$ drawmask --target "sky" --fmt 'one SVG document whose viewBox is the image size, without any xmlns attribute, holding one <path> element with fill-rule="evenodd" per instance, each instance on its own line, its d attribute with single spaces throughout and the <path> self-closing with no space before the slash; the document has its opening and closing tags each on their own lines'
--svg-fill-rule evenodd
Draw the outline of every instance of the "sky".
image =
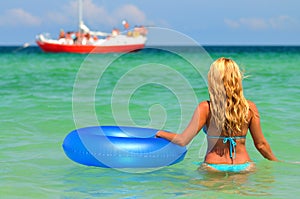
<svg viewBox="0 0 300 199">
<path fill-rule="evenodd" d="M 150 0 L 83 0 L 83 19 L 85 23 L 90 29 L 109 32 L 114 28 L 122 28 L 122 20 L 126 19 L 132 27 L 136 25 L 165 28 L 179 32 L 191 38 L 201 45 L 300 45 L 300 0 Z M 67 31 L 72 30 L 77 30 L 78 18 L 77 0 L 0 0 L 0 45 L 22 45 L 27 42 L 31 45 L 35 45 L 35 38 L 38 33 L 48 33 L 55 38 L 57 37 L 60 29 Z"/>
</svg>

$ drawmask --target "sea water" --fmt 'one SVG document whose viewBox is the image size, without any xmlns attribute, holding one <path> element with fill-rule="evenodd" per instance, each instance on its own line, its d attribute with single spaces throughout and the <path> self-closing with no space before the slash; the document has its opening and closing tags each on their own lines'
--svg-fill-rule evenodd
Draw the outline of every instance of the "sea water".
<svg viewBox="0 0 300 199">
<path fill-rule="evenodd" d="M 1 86 L 0 109 L 0 149 L 0 198 L 7 198 L 200 198 L 262 197 L 269 198 L 294 198 L 299 195 L 300 159 L 299 153 L 300 103 L 300 46 L 208 46 L 203 49 L 206 53 L 204 59 L 198 59 L 200 64 L 196 68 L 194 61 L 199 55 L 187 47 L 177 51 L 168 50 L 164 48 L 149 48 L 129 54 L 84 55 L 80 54 L 49 54 L 41 52 L 36 46 L 24 49 L 17 47 L 0 47 Z M 275 155 L 285 162 L 271 162 L 263 158 L 255 149 L 250 134 L 247 137 L 247 147 L 251 157 L 257 166 L 256 172 L 245 174 L 232 174 L 228 173 L 212 174 L 197 170 L 199 162 L 203 160 L 206 144 L 204 135 L 201 131 L 189 146 L 185 159 L 180 163 L 167 167 L 150 170 L 121 170 L 89 167 L 72 162 L 63 152 L 62 143 L 65 136 L 71 131 L 80 127 L 95 125 L 129 125 L 159 128 L 179 132 L 188 122 L 193 110 L 198 102 L 209 99 L 206 84 L 206 73 L 212 61 L 221 56 L 233 58 L 245 73 L 245 78 L 243 83 L 245 96 L 256 103 L 260 112 L 262 129 Z"/>
</svg>

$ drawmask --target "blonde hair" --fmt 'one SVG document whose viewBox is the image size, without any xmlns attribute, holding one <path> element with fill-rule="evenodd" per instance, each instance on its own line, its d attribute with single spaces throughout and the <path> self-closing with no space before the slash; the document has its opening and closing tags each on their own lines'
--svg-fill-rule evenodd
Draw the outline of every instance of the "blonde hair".
<svg viewBox="0 0 300 199">
<path fill-rule="evenodd" d="M 211 113 L 211 118 L 220 132 L 227 136 L 235 136 L 242 131 L 242 126 L 247 123 L 249 107 L 249 105 L 243 94 L 242 82 L 243 76 L 237 64 L 233 60 L 223 57 L 216 60 L 211 66 L 208 75 L 208 84 L 209 88 Z"/>
</svg>

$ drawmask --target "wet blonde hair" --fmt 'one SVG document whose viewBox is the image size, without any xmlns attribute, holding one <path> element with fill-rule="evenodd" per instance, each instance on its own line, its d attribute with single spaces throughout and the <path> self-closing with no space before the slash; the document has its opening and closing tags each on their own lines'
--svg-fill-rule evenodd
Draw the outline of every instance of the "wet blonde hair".
<svg viewBox="0 0 300 199">
<path fill-rule="evenodd" d="M 225 58 L 223 57 L 216 60 L 211 66 L 208 75 L 208 84 L 210 97 L 211 121 L 214 122 L 219 131 L 219 134 L 223 132 L 224 136 L 235 136 L 241 132 L 243 127 L 247 122 L 248 117 L 249 105 L 243 94 L 242 82 L 243 76 L 237 64 L 231 59 Z"/>
</svg>

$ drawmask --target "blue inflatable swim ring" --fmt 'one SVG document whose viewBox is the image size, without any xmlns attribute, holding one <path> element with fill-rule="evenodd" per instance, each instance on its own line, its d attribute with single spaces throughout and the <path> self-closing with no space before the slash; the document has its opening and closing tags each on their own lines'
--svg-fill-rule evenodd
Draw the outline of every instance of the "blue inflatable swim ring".
<svg viewBox="0 0 300 199">
<path fill-rule="evenodd" d="M 96 126 L 94 127 L 89 127 L 77 129 L 69 133 L 65 138 L 63 144 L 63 148 L 66 155 L 72 160 L 83 165 L 110 168 L 152 168 L 168 166 L 179 162 L 183 160 L 187 151 L 186 147 L 182 147 L 161 138 L 155 138 L 155 134 L 159 130 L 155 129 L 134 127 L 116 126 Z"/>
</svg>

